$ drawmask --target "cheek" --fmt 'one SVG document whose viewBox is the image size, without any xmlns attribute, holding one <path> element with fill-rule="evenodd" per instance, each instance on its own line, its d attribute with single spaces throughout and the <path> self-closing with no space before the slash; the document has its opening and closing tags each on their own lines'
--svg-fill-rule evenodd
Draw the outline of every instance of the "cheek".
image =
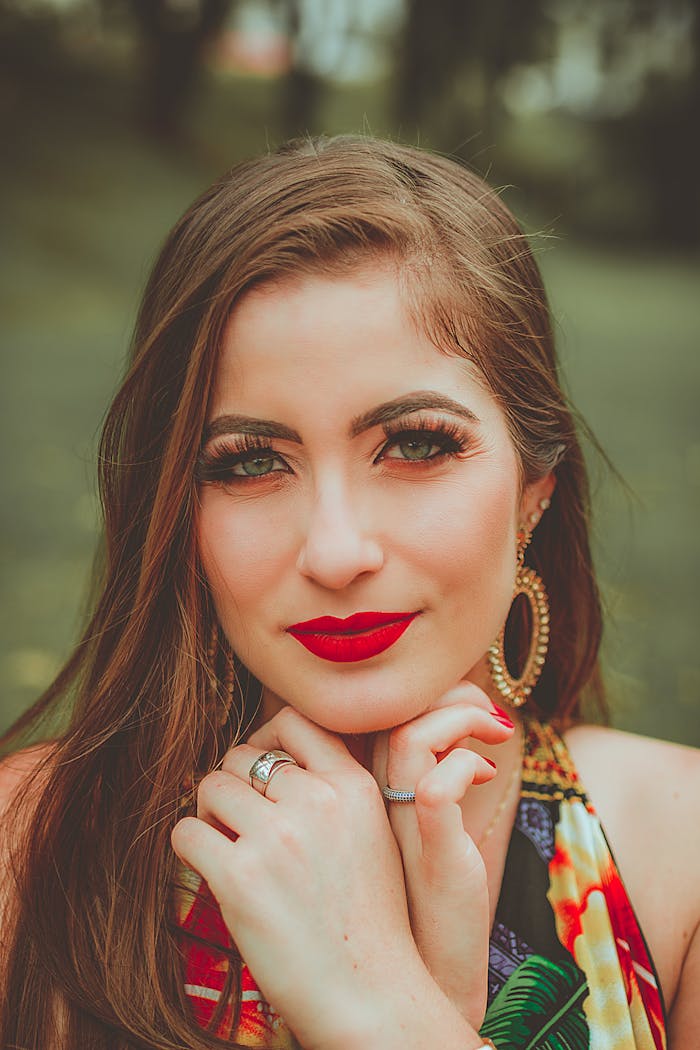
<svg viewBox="0 0 700 1050">
<path fill-rule="evenodd" d="M 446 586 L 451 588 L 468 580 L 476 587 L 483 581 L 489 580 L 493 587 L 501 578 L 512 589 L 515 563 L 517 518 L 516 488 L 512 478 L 508 476 L 483 479 L 483 483 L 432 493 L 419 502 L 409 520 L 416 551 L 432 568 L 437 578 L 443 579 Z"/>
<path fill-rule="evenodd" d="M 220 618 L 228 623 L 263 598 L 279 577 L 280 564 L 289 555 L 282 543 L 286 532 L 281 521 L 277 523 L 271 514 L 246 514 L 244 509 L 231 510 L 222 499 L 213 498 L 203 502 L 198 525 L 198 541 L 200 557 Z"/>
</svg>

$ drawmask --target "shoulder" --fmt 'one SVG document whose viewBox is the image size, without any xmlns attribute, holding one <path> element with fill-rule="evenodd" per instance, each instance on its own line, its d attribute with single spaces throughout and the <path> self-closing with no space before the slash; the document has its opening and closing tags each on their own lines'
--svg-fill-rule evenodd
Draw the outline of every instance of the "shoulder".
<svg viewBox="0 0 700 1050">
<path fill-rule="evenodd" d="M 619 813 L 648 828 L 651 817 L 663 815 L 663 826 L 658 834 L 672 834 L 683 826 L 684 821 L 697 819 L 696 808 L 700 783 L 700 749 L 598 726 L 582 725 L 565 732 L 565 740 L 583 784 L 600 815 Z"/>
<path fill-rule="evenodd" d="M 13 863 L 22 856 L 24 837 L 30 825 L 38 794 L 45 782 L 50 760 L 55 744 L 40 744 L 12 754 L 0 761 L 0 929 L 5 927 L 11 903 L 14 898 Z"/>
<path fill-rule="evenodd" d="M 0 761 L 0 875 L 4 883 L 11 852 L 17 847 L 21 848 L 21 837 L 29 825 L 40 793 L 46 782 L 55 745 L 50 742 L 33 746 L 12 754 Z"/>
<path fill-rule="evenodd" d="M 652 763 L 671 776 L 675 774 L 700 776 L 700 749 L 602 726 L 583 724 L 569 729 L 564 735 L 567 745 L 573 756 L 595 767 L 599 764 L 609 766 L 610 759 L 614 758 L 618 773 L 623 767 L 635 781 L 635 774 L 639 774 L 645 782 L 644 768 L 640 768 L 640 763 Z"/>
<path fill-rule="evenodd" d="M 687 877 L 688 889 L 700 908 L 700 836 L 689 832 L 697 827 L 697 803 L 700 796 L 700 749 L 597 726 L 582 725 L 567 731 L 565 740 L 584 787 L 608 835 L 614 852 L 623 851 L 634 865 L 643 859 L 660 873 L 666 866 L 669 874 L 674 870 L 674 882 Z"/>
<path fill-rule="evenodd" d="M 10 755 L 0 761 L 0 816 L 2 816 L 19 793 L 33 786 L 38 786 L 46 767 L 46 763 L 56 746 L 51 743 L 43 743 L 20 751 Z"/>
<path fill-rule="evenodd" d="M 656 964 L 667 1004 L 670 1008 L 682 983 L 683 968 L 691 964 L 691 944 L 698 945 L 700 918 L 700 837 L 697 833 L 697 805 L 700 798 L 700 749 L 601 727 L 582 725 L 565 732 L 565 740 L 586 792 L 601 821 L 621 875 Z"/>
<path fill-rule="evenodd" d="M 17 916 L 14 907 L 16 900 L 15 864 L 22 859 L 23 847 L 41 791 L 46 784 L 52 765 L 52 758 L 56 750 L 56 742 L 48 742 L 29 747 L 8 756 L 0 761 L 0 982 L 7 962 L 7 948 L 12 944 Z M 59 1036 L 63 1027 L 63 1010 L 61 1004 L 57 1003 L 55 1038 L 61 1042 Z"/>
</svg>

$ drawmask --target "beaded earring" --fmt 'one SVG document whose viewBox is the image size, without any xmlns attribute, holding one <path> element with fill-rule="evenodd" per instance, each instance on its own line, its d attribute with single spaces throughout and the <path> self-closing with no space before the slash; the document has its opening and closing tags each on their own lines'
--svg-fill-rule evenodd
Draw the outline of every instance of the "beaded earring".
<svg viewBox="0 0 700 1050">
<path fill-rule="evenodd" d="M 548 597 L 542 580 L 532 568 L 524 564 L 525 551 L 533 533 L 524 526 L 518 530 L 517 566 L 513 602 L 521 595 L 527 599 L 532 617 L 532 628 L 527 654 L 520 674 L 516 677 L 509 671 L 505 651 L 505 623 L 487 654 L 492 679 L 500 694 L 516 708 L 526 703 L 541 673 L 546 657 L 549 642 L 550 622 Z M 529 523 L 534 528 L 542 515 L 536 513 L 530 514 Z M 549 499 L 542 499 L 538 505 L 543 513 L 550 505 Z"/>
<path fill-rule="evenodd" d="M 221 631 L 218 622 L 214 618 L 209 631 L 204 668 L 206 676 L 206 703 L 211 715 L 211 723 L 218 733 L 237 715 L 234 706 L 236 686 L 236 674 L 233 653 Z M 196 787 L 200 777 L 196 768 L 181 783 L 181 796 L 179 800 L 179 808 L 183 810 L 192 809 L 196 804 Z"/>
<path fill-rule="evenodd" d="M 233 708 L 236 677 L 232 650 L 226 641 L 222 642 L 220 626 L 215 619 L 211 626 L 207 654 L 208 696 L 212 707 L 217 713 L 215 720 L 216 726 L 223 727 L 229 719 Z"/>
</svg>

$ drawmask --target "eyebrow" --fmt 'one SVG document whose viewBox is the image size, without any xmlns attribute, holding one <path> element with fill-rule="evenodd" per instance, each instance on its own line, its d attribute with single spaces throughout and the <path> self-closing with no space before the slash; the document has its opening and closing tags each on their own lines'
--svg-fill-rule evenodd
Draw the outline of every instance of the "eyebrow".
<svg viewBox="0 0 700 1050">
<path fill-rule="evenodd" d="M 441 393 L 426 390 L 413 392 L 384 403 L 354 418 L 350 428 L 350 436 L 354 437 L 375 426 L 385 424 L 393 420 L 417 411 L 432 409 L 437 409 L 464 418 L 474 425 L 480 422 L 475 413 L 461 403 Z"/>
<path fill-rule="evenodd" d="M 458 401 L 438 392 L 426 390 L 413 392 L 381 404 L 372 409 L 353 418 L 349 430 L 350 437 L 354 438 L 373 427 L 384 424 L 411 413 L 430 409 L 444 411 L 462 418 L 473 424 L 478 424 L 480 420 L 473 411 Z M 281 423 L 238 414 L 227 414 L 218 417 L 205 427 L 201 445 L 206 445 L 211 439 L 225 434 L 236 433 L 276 438 L 302 444 L 302 439 L 297 431 Z"/>
<path fill-rule="evenodd" d="M 212 438 L 231 433 L 248 434 L 266 437 L 272 437 L 287 440 L 301 444 L 302 440 L 297 431 L 281 423 L 237 414 L 226 414 L 218 417 L 204 427 L 202 439 L 202 445 L 206 445 Z"/>
</svg>

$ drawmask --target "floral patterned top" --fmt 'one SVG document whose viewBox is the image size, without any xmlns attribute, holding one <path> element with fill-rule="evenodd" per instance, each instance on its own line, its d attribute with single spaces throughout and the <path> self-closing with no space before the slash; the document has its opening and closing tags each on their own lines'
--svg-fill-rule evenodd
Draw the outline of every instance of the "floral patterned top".
<svg viewBox="0 0 700 1050">
<path fill-rule="evenodd" d="M 551 727 L 532 720 L 526 721 L 521 795 L 508 850 L 503 881 L 490 940 L 488 1010 L 480 1033 L 504 1050 L 666 1050 L 665 1015 L 658 980 L 642 934 L 599 821 L 583 789 L 564 742 Z M 215 901 L 197 875 L 186 871 L 176 893 L 176 920 L 184 935 L 185 989 L 197 1021 L 225 1039 L 268 1050 L 297 1050 L 298 1044 L 284 1022 L 262 996 L 245 964 L 239 963 Z"/>
</svg>

